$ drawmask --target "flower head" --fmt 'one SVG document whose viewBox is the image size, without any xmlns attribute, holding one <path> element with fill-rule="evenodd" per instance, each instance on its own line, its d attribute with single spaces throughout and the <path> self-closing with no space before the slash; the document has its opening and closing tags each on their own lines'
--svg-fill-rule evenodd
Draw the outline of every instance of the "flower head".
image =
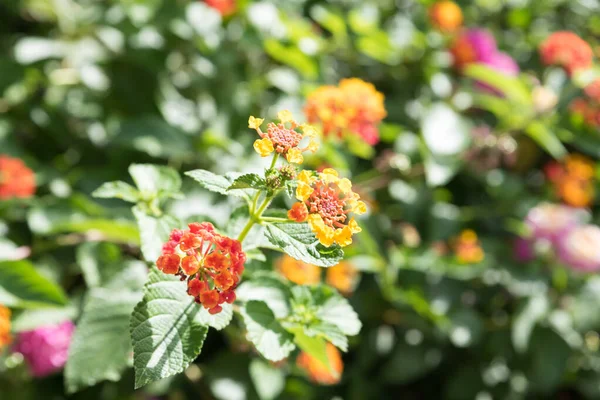
<svg viewBox="0 0 600 400">
<path fill-rule="evenodd" d="M 600 228 L 593 225 L 584 225 L 575 227 L 562 236 L 558 244 L 558 256 L 560 260 L 573 269 L 587 272 L 600 270 Z"/>
<path fill-rule="evenodd" d="M 497 47 L 496 42 L 492 34 L 486 30 L 482 29 L 467 29 L 457 36 L 450 50 L 453 56 L 455 65 L 459 70 L 472 63 L 485 63 L 490 61 L 497 53 Z"/>
<path fill-rule="evenodd" d="M 288 214 L 289 218 L 298 222 L 307 221 L 321 243 L 326 246 L 330 246 L 335 243 L 341 246 L 346 246 L 352 243 L 352 234 L 360 232 L 361 229 L 353 218 L 348 217 L 349 213 L 360 214 L 366 213 L 366 204 L 360 200 L 360 196 L 352 191 L 352 183 L 346 178 L 340 178 L 335 170 L 328 168 L 319 173 L 303 170 L 298 176 L 298 186 L 296 190 L 296 198 L 300 201 L 294 204 Z"/>
<path fill-rule="evenodd" d="M 34 330 L 19 333 L 16 342 L 14 350 L 22 354 L 30 368 L 33 375 L 37 377 L 41 377 L 49 375 L 63 368 L 67 360 L 69 347 L 75 326 L 71 321 L 67 321 L 60 324 L 41 327 Z"/>
<path fill-rule="evenodd" d="M 359 272 L 355 266 L 349 262 L 343 261 L 332 267 L 326 269 L 326 283 L 334 287 L 342 293 L 346 295 L 351 294 L 354 290 L 358 281 Z"/>
<path fill-rule="evenodd" d="M 526 224 L 530 230 L 532 239 L 537 240 L 546 240 L 556 245 L 562 236 L 569 231 L 575 226 L 579 224 L 585 212 L 567 206 L 548 203 L 541 203 L 530 210 L 526 218 Z"/>
<path fill-rule="evenodd" d="M 321 269 L 317 266 L 297 260 L 287 255 L 283 255 L 277 262 L 277 269 L 281 275 L 282 275 L 292 282 L 299 285 L 309 285 L 319 283 L 321 279 Z"/>
<path fill-rule="evenodd" d="M 463 230 L 455 242 L 454 247 L 457 260 L 461 263 L 465 264 L 480 263 L 484 258 L 484 252 L 480 245 L 478 237 L 474 231 L 469 229 L 470 230 Z"/>
<path fill-rule="evenodd" d="M 0 199 L 19 198 L 30 198 L 35 192 L 35 176 L 32 170 L 27 167 L 21 159 L 0 155 Z"/>
<path fill-rule="evenodd" d="M 357 78 L 342 79 L 338 86 L 322 86 L 308 96 L 304 111 L 309 122 L 320 125 L 325 136 L 341 138 L 348 134 L 358 135 L 365 142 L 370 145 L 376 144 L 379 140 L 378 125 L 387 114 L 384 105 L 384 97 L 382 93 L 378 92 L 374 86 Z"/>
<path fill-rule="evenodd" d="M 236 0 L 204 0 L 206 4 L 212 8 L 217 10 L 222 16 L 228 16 L 234 13 L 237 9 Z"/>
<path fill-rule="evenodd" d="M 545 169 L 548 177 L 554 186 L 556 192 L 566 204 L 575 207 L 587 207 L 594 201 L 595 193 L 593 178 L 595 173 L 595 166 L 592 160 L 584 156 L 577 154 L 569 154 L 561 164 L 554 162 L 547 165 Z"/>
<path fill-rule="evenodd" d="M 221 305 L 225 302 L 232 303 L 235 299 L 235 289 L 243 272 L 246 256 L 239 241 L 216 233 L 212 224 L 206 222 L 202 223 L 192 223 L 188 225 L 189 229 L 183 230 L 176 229 L 172 231 L 170 239 L 163 247 L 162 254 L 156 262 L 158 269 L 167 274 L 178 275 L 183 280 L 187 280 L 188 288 L 188 294 L 195 298 L 196 302 L 203 305 L 211 314 L 219 313 L 222 309 Z"/>
<path fill-rule="evenodd" d="M 446 0 L 435 2 L 429 9 L 429 17 L 432 25 L 438 29 L 445 32 L 453 32 L 463 24 L 463 15 L 460 7 L 456 3 Z"/>
<path fill-rule="evenodd" d="M 0 304 L 0 351 L 7 345 L 11 342 L 10 329 L 11 331 L 11 320 L 10 322 L 11 313 L 10 309 Z"/>
<path fill-rule="evenodd" d="M 335 346 L 327 342 L 326 353 L 329 363 L 329 367 L 322 362 L 307 353 L 303 352 L 299 355 L 296 361 L 299 367 L 306 371 L 312 381 L 319 384 L 326 385 L 331 385 L 336 384 L 340 381 L 344 365 L 339 351 Z"/>
<path fill-rule="evenodd" d="M 560 31 L 552 34 L 540 45 L 539 49 L 543 64 L 549 65 L 558 65 L 564 68 L 569 75 L 571 75 L 578 70 L 590 68 L 592 65 L 593 52 L 589 44 L 573 32 L 567 31 Z"/>
<path fill-rule="evenodd" d="M 314 127 L 304 124 L 300 125 L 294 120 L 290 111 L 285 110 L 278 113 L 278 119 L 281 121 L 277 124 L 272 122 L 267 125 L 267 131 L 263 132 L 260 127 L 265 119 L 250 117 L 248 122 L 249 128 L 255 129 L 261 138 L 256 140 L 254 144 L 254 150 L 263 157 L 267 157 L 274 151 L 284 156 L 288 162 L 299 164 L 303 163 L 303 157 L 302 152 L 307 151 L 316 152 L 318 148 L 318 143 L 315 139 L 317 133 Z M 301 143 L 308 137 L 308 143 L 301 147 Z"/>
</svg>

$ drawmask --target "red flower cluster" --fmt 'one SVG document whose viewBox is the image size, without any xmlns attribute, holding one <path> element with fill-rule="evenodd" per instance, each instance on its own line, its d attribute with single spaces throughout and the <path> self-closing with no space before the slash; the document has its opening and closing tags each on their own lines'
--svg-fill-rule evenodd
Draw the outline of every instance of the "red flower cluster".
<svg viewBox="0 0 600 400">
<path fill-rule="evenodd" d="M 216 9 L 222 16 L 228 16 L 232 14 L 236 11 L 237 6 L 235 0 L 205 0 L 205 3 L 212 8 Z"/>
<path fill-rule="evenodd" d="M 35 176 L 32 170 L 27 167 L 21 159 L 0 155 L 0 199 L 19 198 L 30 198 L 35 192 Z"/>
<path fill-rule="evenodd" d="M 580 115 L 585 123 L 587 125 L 591 127 L 600 128 L 600 103 L 594 101 L 588 98 L 578 97 L 573 100 L 570 104 L 570 110 L 573 114 Z"/>
<path fill-rule="evenodd" d="M 184 230 L 174 229 L 170 236 L 170 240 L 163 246 L 162 253 L 156 263 L 159 269 L 166 274 L 177 275 L 183 280 L 187 280 L 188 294 L 194 297 L 197 303 L 201 304 L 212 314 L 217 314 L 222 310 L 221 303 L 234 303 L 236 296 L 234 290 L 238 284 L 243 271 L 246 258 L 240 242 L 215 232 L 214 227 L 211 223 L 192 223 L 188 225 L 189 229 Z"/>
<path fill-rule="evenodd" d="M 571 75 L 578 70 L 590 68 L 592 65 L 593 52 L 591 46 L 585 41 L 573 32 L 567 31 L 560 31 L 552 34 L 541 44 L 539 49 L 543 64 L 549 65 L 557 65 L 562 66 L 569 75 Z"/>
</svg>

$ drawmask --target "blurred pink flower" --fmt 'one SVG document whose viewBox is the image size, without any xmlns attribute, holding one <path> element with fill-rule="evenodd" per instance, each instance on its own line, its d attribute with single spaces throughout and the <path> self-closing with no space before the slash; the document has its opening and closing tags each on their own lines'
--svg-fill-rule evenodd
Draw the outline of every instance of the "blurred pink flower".
<svg viewBox="0 0 600 400">
<path fill-rule="evenodd" d="M 37 377 L 43 377 L 49 375 L 58 370 L 62 369 L 67 360 L 69 347 L 75 326 L 71 321 L 67 321 L 60 324 L 41 327 L 30 331 L 22 332 L 18 335 L 14 350 L 22 354 L 30 368 L 33 375 Z"/>
<path fill-rule="evenodd" d="M 495 70 L 503 73 L 510 76 L 517 76 L 520 70 L 518 65 L 514 59 L 507 54 L 503 52 L 496 52 L 487 59 L 482 61 L 486 65 Z"/>
<path fill-rule="evenodd" d="M 486 30 L 477 28 L 473 29 L 468 29 L 459 34 L 452 46 L 450 50 L 454 58 L 455 66 L 460 69 L 472 63 L 484 63 L 490 60 L 497 52 L 497 47 L 496 42 L 492 34 Z"/>
<path fill-rule="evenodd" d="M 513 243 L 513 255 L 516 260 L 520 262 L 527 262 L 532 260 L 535 258 L 534 247 L 534 243 L 530 240 L 518 237 Z"/>
<path fill-rule="evenodd" d="M 572 229 L 562 237 L 558 245 L 558 255 L 559 259 L 573 269 L 587 272 L 600 270 L 600 228 L 593 225 L 582 225 Z"/>
<path fill-rule="evenodd" d="M 580 223 L 586 213 L 581 210 L 562 205 L 547 203 L 541 203 L 530 210 L 526 218 L 526 224 L 530 230 L 532 239 L 537 240 L 544 239 L 549 241 L 555 246 L 563 236 Z"/>
</svg>

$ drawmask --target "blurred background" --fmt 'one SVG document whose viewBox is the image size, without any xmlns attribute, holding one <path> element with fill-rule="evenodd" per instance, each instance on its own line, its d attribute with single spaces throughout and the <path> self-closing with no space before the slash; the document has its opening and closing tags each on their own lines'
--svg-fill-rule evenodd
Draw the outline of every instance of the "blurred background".
<svg viewBox="0 0 600 400">
<path fill-rule="evenodd" d="M 0 399 L 391 399 L 600 399 L 600 277 L 600 235 L 597 193 L 600 151 L 600 84 L 596 62 L 600 29 L 600 2 L 593 0 L 476 0 L 472 1 L 360 0 L 0 0 L 0 261 L 36 271 L 68 296 L 68 306 L 50 309 L 12 308 L 1 289 L 16 278 L 0 273 L 0 302 L 10 306 L 0 319 Z M 334 167 L 350 178 L 370 209 L 344 263 L 327 271 L 272 253 L 265 262 L 252 261 L 247 275 L 270 269 L 297 284 L 327 283 L 348 297 L 364 326 L 359 335 L 351 338 L 349 352 L 329 354 L 338 375 L 301 356 L 276 364 L 261 359 L 245 341 L 241 322 L 211 333 L 201 356 L 183 373 L 134 392 L 132 364 L 116 367 L 99 380 L 66 381 L 62 367 L 89 288 L 89 270 L 100 271 L 109 264 L 141 267 L 139 229 L 127 203 L 92 198 L 91 193 L 105 181 L 132 181 L 127 171 L 131 163 L 154 163 L 185 171 L 200 167 L 217 173 L 260 171 L 267 165 L 251 148 L 257 134 L 246 127 L 249 115 L 271 118 L 288 108 L 299 121 L 310 121 L 322 132 L 322 146 L 305 164 L 314 168 Z M 183 180 L 184 198 L 170 200 L 167 211 L 183 220 L 209 220 L 223 227 L 234 208 L 230 201 L 202 190 L 187 178 Z M 89 336 L 111 352 L 109 336 L 99 339 Z"/>
</svg>

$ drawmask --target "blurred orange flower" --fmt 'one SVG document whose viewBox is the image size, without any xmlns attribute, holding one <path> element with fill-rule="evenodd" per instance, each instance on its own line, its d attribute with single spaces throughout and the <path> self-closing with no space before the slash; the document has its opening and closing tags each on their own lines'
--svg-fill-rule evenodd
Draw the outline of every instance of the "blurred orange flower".
<svg viewBox="0 0 600 400">
<path fill-rule="evenodd" d="M 586 207 L 590 205 L 594 199 L 595 193 L 593 180 L 595 172 L 595 166 L 592 160 L 582 155 L 576 154 L 569 154 L 562 163 L 553 162 L 546 165 L 545 170 L 547 177 L 552 183 L 558 196 L 567 204 L 574 207 Z"/>
<path fill-rule="evenodd" d="M 484 252 L 480 245 L 477 234 L 472 230 L 463 230 L 455 241 L 454 248 L 456 257 L 459 262 L 465 264 L 480 263 L 484 258 Z"/>
<path fill-rule="evenodd" d="M 539 49 L 543 64 L 549 65 L 558 65 L 564 68 L 569 75 L 571 75 L 578 70 L 590 68 L 592 65 L 593 52 L 589 44 L 573 32 L 567 31 L 560 31 L 552 34 L 540 45 Z"/>
<path fill-rule="evenodd" d="M 375 145 L 379 140 L 378 125 L 387 114 L 384 105 L 384 95 L 377 91 L 374 85 L 357 78 L 342 79 L 338 86 L 322 86 L 308 96 L 304 111 L 309 123 L 321 125 L 324 136 L 343 138 L 347 134 L 354 134 L 360 136 L 368 145 Z"/>
<path fill-rule="evenodd" d="M 297 359 L 297 365 L 308 373 L 309 378 L 316 383 L 324 385 L 331 385 L 339 383 L 343 372 L 343 367 L 344 367 L 340 352 L 335 346 L 328 342 L 326 352 L 331 369 L 321 361 L 304 352 L 299 355 Z"/>
<path fill-rule="evenodd" d="M 463 24 L 463 15 L 460 7 L 455 2 L 445 0 L 443 1 L 439 1 L 433 4 L 429 9 L 429 17 L 432 25 L 438 29 L 445 32 L 453 32 Z"/>
<path fill-rule="evenodd" d="M 321 271 L 319 267 L 295 259 L 285 254 L 277 260 L 277 269 L 281 275 L 282 275 L 292 282 L 299 285 L 307 285 L 320 283 L 321 277 Z"/>
<path fill-rule="evenodd" d="M 0 199 L 19 198 L 30 198 L 35 192 L 35 176 L 32 170 L 27 167 L 21 159 L 0 155 Z"/>
<path fill-rule="evenodd" d="M 0 304 L 0 350 L 11 342 L 11 338 L 10 334 L 11 324 L 10 320 L 11 314 L 10 310 L 4 306 Z"/>
<path fill-rule="evenodd" d="M 235 0 L 205 0 L 205 3 L 212 8 L 216 9 L 222 16 L 227 16 L 233 14 L 237 8 Z"/>
<path fill-rule="evenodd" d="M 359 274 L 359 272 L 350 262 L 343 261 L 338 264 L 326 270 L 326 283 L 334 287 L 342 293 L 347 295 L 353 292 L 356 286 Z"/>
</svg>

